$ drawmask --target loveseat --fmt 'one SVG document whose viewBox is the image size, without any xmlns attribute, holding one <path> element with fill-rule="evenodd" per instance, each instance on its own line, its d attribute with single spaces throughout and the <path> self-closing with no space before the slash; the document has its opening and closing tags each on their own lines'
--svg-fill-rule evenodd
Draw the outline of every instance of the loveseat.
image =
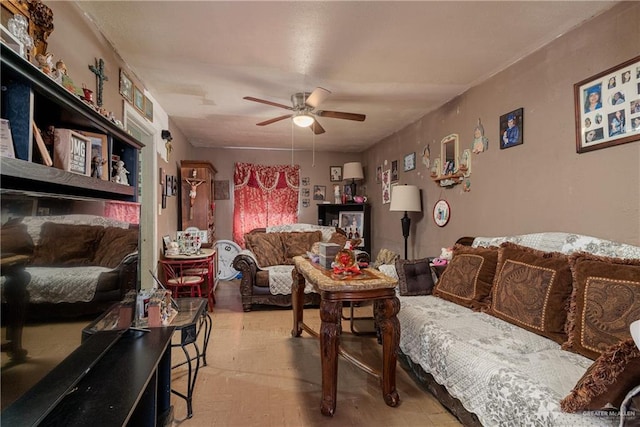
<svg viewBox="0 0 640 427">
<path fill-rule="evenodd" d="M 629 401 L 632 389 L 640 384 L 640 351 L 631 339 L 629 324 L 640 317 L 640 247 L 575 234 L 550 232 L 497 238 L 475 238 L 471 246 L 455 245 L 453 259 L 434 285 L 430 272 L 416 281 L 417 264 L 429 260 L 397 261 L 395 267 L 380 269 L 391 275 L 398 274 L 401 307 L 398 317 L 401 327 L 400 362 L 408 371 L 466 425 L 505 426 L 596 426 L 618 425 L 622 419 L 628 425 L 640 425 L 640 398 L 632 398 L 626 412 L 600 410 L 606 406 L 619 408 L 625 398 Z"/>
<path fill-rule="evenodd" d="M 253 230 L 244 236 L 246 249 L 234 258 L 233 263 L 234 268 L 242 273 L 240 290 L 244 312 L 251 311 L 253 304 L 270 305 L 286 307 L 291 306 L 291 293 L 293 262 L 292 257 L 302 255 L 311 250 L 314 243 L 319 242 L 333 242 L 344 245 L 346 238 L 343 231 L 335 227 L 306 224 L 290 224 Z M 320 299 L 311 286 L 306 286 L 304 304 L 319 304 Z"/>
<path fill-rule="evenodd" d="M 137 252 L 139 231 L 137 225 L 100 216 L 90 215 L 62 215 L 58 216 L 34 216 L 13 219 L 2 225 L 1 247 L 3 256 L 8 253 L 30 256 L 25 269 L 29 279 L 26 289 L 29 316 L 40 316 L 52 314 L 69 316 L 99 312 L 112 303 L 121 300 L 127 291 L 136 288 L 137 276 Z"/>
</svg>

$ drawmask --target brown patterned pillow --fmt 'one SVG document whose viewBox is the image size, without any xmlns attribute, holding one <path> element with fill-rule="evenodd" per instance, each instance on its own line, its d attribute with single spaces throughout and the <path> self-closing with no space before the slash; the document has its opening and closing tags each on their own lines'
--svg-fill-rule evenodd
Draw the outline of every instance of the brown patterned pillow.
<svg viewBox="0 0 640 427">
<path fill-rule="evenodd" d="M 65 224 L 46 222 L 41 226 L 40 241 L 35 248 L 32 265 L 37 266 L 76 266 L 91 265 L 95 255 L 98 245 L 104 233 L 104 227 L 91 225 L 69 224 Z"/>
<path fill-rule="evenodd" d="M 328 242 L 337 244 L 342 248 L 344 247 L 347 241 L 347 236 L 341 233 L 335 232 L 334 232 Z"/>
<path fill-rule="evenodd" d="M 490 293 L 497 262 L 498 248 L 476 248 L 455 244 L 453 250 L 453 258 L 434 287 L 433 294 L 447 300 L 477 310 L 488 307 L 490 303 Z"/>
<path fill-rule="evenodd" d="M 565 327 L 568 303 L 572 289 L 572 277 L 567 255 L 556 252 L 544 252 L 505 241 L 501 246 L 498 253 L 498 263 L 492 293 L 491 306 L 488 313 L 532 332 L 549 338 L 561 344 L 566 340 Z"/>
<path fill-rule="evenodd" d="M 587 410 L 599 410 L 611 406 L 619 408 L 627 393 L 640 382 L 640 352 L 631 338 L 606 349 L 587 370 L 567 396 L 561 402 L 561 409 L 566 412 L 575 412 Z"/>
<path fill-rule="evenodd" d="M 399 279 L 398 281 L 399 293 L 404 296 L 431 295 L 434 285 L 429 259 L 424 257 L 423 259 L 411 260 L 398 259 L 395 264 L 396 271 Z"/>
<path fill-rule="evenodd" d="M 322 236 L 322 232 L 318 230 L 319 231 L 301 232 L 290 232 L 282 234 L 285 251 L 285 260 L 284 264 L 293 264 L 292 257 L 306 254 L 311 248 L 314 243 L 321 241 Z"/>
<path fill-rule="evenodd" d="M 138 247 L 139 230 L 135 229 L 125 229 L 117 227 L 106 227 L 105 232 L 96 251 L 93 263 L 97 265 L 110 268 L 116 268 L 125 256 L 136 251 Z"/>
<path fill-rule="evenodd" d="M 276 232 L 270 233 L 262 232 L 245 234 L 245 245 L 255 256 L 260 267 L 265 267 L 284 264 L 285 257 L 284 254 L 284 248 L 281 235 L 282 233 Z"/>
<path fill-rule="evenodd" d="M 612 258 L 592 255 L 587 253 L 574 253 L 569 259 L 573 276 L 573 289 L 566 327 L 568 339 L 562 348 L 578 353 L 595 360 L 606 348 L 631 337 L 629 325 L 640 317 L 640 260 Z"/>
</svg>

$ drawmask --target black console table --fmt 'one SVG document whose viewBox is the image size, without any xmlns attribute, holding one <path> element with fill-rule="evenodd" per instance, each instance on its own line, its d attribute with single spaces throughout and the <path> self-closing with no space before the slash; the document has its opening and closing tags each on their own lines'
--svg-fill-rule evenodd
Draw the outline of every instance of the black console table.
<svg viewBox="0 0 640 427">
<path fill-rule="evenodd" d="M 164 425 L 171 420 L 170 389 L 171 354 L 170 345 L 174 327 L 151 329 L 148 333 L 132 330 L 103 332 L 95 334 L 88 339 L 39 382 L 1 414 L 2 424 L 14 426 L 85 426 L 92 423 L 113 426 L 153 426 Z"/>
</svg>

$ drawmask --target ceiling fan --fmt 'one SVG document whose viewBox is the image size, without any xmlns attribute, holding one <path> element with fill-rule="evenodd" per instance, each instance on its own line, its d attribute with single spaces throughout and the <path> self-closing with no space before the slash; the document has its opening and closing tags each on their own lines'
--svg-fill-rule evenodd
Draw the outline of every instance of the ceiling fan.
<svg viewBox="0 0 640 427">
<path fill-rule="evenodd" d="M 296 93 L 291 96 L 291 100 L 292 106 L 289 106 L 253 97 L 246 96 L 243 99 L 293 111 L 292 113 L 284 115 L 258 123 L 257 126 L 264 126 L 292 117 L 295 124 L 301 127 L 310 127 L 314 134 L 321 134 L 326 132 L 315 117 L 323 117 L 334 118 L 357 121 L 364 121 L 366 116 L 361 114 L 333 111 L 315 110 L 332 92 L 318 86 L 313 92 L 302 92 Z"/>
</svg>

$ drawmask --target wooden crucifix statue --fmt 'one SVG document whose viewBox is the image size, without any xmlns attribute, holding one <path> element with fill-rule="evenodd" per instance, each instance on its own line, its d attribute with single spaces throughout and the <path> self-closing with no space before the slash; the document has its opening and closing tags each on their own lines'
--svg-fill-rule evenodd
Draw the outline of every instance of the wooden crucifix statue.
<svg viewBox="0 0 640 427">
<path fill-rule="evenodd" d="M 185 178 L 185 181 L 190 187 L 189 195 L 190 201 L 189 219 L 192 220 L 193 218 L 193 209 L 196 197 L 197 197 L 197 187 L 202 184 L 206 180 L 197 178 L 197 170 L 193 169 L 191 178 Z"/>
<path fill-rule="evenodd" d="M 98 61 L 97 57 L 95 60 L 95 65 L 89 65 L 89 69 L 96 75 L 97 85 L 97 106 L 102 108 L 103 102 L 103 85 L 104 81 L 108 81 L 108 77 L 104 73 L 104 61 L 101 57 Z"/>
</svg>

